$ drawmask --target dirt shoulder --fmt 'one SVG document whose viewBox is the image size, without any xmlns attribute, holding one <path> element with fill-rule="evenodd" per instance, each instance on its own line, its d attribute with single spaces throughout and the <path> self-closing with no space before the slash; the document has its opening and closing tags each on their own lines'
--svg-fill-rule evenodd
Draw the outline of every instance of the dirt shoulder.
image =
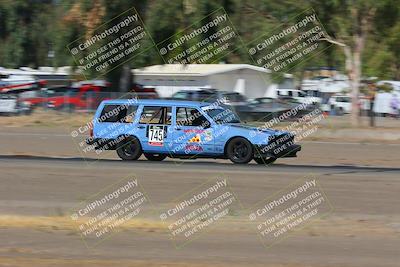
<svg viewBox="0 0 400 267">
<path fill-rule="evenodd" d="M 361 118 L 359 127 L 352 127 L 348 116 L 325 116 L 322 120 L 315 124 L 315 130 L 303 138 L 304 141 L 321 141 L 344 142 L 355 142 L 366 143 L 370 142 L 379 143 L 400 143 L 400 121 L 392 118 L 376 118 L 376 127 L 368 127 L 369 122 L 368 118 Z M 25 116 L 0 117 L 0 127 L 2 132 L 6 132 L 11 128 L 13 129 L 20 128 L 29 132 L 33 127 L 42 128 L 50 133 L 55 132 L 59 134 L 69 134 L 74 130 L 86 125 L 91 122 L 94 114 L 80 113 L 71 113 L 71 114 L 49 110 L 38 110 L 31 115 Z M 284 122 L 272 126 L 272 128 L 282 129 L 286 129 L 294 122 Z M 263 127 L 266 122 L 250 122 L 247 124 Z"/>
</svg>

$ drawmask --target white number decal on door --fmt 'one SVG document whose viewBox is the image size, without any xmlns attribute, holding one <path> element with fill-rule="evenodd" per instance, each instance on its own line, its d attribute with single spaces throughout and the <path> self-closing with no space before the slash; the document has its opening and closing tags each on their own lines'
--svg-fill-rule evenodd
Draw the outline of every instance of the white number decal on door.
<svg viewBox="0 0 400 267">
<path fill-rule="evenodd" d="M 157 146 L 162 146 L 164 141 L 164 127 L 162 126 L 149 126 L 149 130 L 148 137 L 149 138 L 148 142 L 150 145 Z"/>
</svg>

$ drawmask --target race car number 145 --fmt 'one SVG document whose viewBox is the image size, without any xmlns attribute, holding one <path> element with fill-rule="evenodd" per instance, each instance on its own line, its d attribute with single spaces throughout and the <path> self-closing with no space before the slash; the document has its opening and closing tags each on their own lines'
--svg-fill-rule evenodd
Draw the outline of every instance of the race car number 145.
<svg viewBox="0 0 400 267">
<path fill-rule="evenodd" d="M 164 139 L 165 135 L 165 131 L 164 126 L 149 126 L 148 137 L 148 141 L 149 145 L 158 146 L 163 146 Z"/>
</svg>

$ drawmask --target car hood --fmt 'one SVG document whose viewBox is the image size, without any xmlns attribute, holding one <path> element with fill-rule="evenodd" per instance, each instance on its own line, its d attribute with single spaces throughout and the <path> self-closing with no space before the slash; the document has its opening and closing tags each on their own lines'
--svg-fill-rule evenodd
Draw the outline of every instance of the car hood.
<svg viewBox="0 0 400 267">
<path fill-rule="evenodd" d="M 266 133 L 271 134 L 278 134 L 285 133 L 287 132 L 272 129 L 268 128 L 259 127 L 247 124 L 231 124 L 231 127 L 248 130 L 250 131 L 254 131 Z"/>
<path fill-rule="evenodd" d="M 255 126 L 246 124 L 229 124 L 231 128 L 236 129 L 236 133 L 241 135 L 248 139 L 251 143 L 260 145 L 267 144 L 268 144 L 271 139 L 272 136 L 279 136 L 283 134 L 288 134 L 288 132 L 284 131 L 276 130 L 260 126 L 260 127 Z"/>
</svg>

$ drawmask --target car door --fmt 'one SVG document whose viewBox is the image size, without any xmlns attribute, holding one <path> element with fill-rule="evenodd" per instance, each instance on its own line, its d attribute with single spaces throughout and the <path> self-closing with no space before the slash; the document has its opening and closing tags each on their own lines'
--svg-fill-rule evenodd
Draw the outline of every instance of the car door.
<svg viewBox="0 0 400 267">
<path fill-rule="evenodd" d="M 134 123 L 137 109 L 137 105 L 123 104 L 105 104 L 100 111 L 96 113 L 97 120 L 94 125 L 94 136 L 99 139 L 103 139 L 103 141 L 99 141 L 97 145 L 101 147 L 108 147 L 108 142 L 106 141 L 117 140 L 124 137 L 122 136 L 131 135 L 135 135 L 136 127 L 135 129 Z"/>
<path fill-rule="evenodd" d="M 141 113 L 139 121 L 137 127 L 137 135 L 141 142 L 142 148 L 144 152 L 164 153 L 168 153 L 168 146 L 172 139 L 171 128 L 172 108 L 168 106 L 159 106 L 145 105 L 141 107 Z"/>
<path fill-rule="evenodd" d="M 195 107 L 190 107 L 178 106 L 173 109 L 174 114 L 173 119 L 173 137 L 170 148 L 170 154 L 190 155 L 193 156 L 200 154 L 215 154 L 213 134 L 213 129 L 209 120 L 204 116 L 203 111 Z"/>
</svg>

